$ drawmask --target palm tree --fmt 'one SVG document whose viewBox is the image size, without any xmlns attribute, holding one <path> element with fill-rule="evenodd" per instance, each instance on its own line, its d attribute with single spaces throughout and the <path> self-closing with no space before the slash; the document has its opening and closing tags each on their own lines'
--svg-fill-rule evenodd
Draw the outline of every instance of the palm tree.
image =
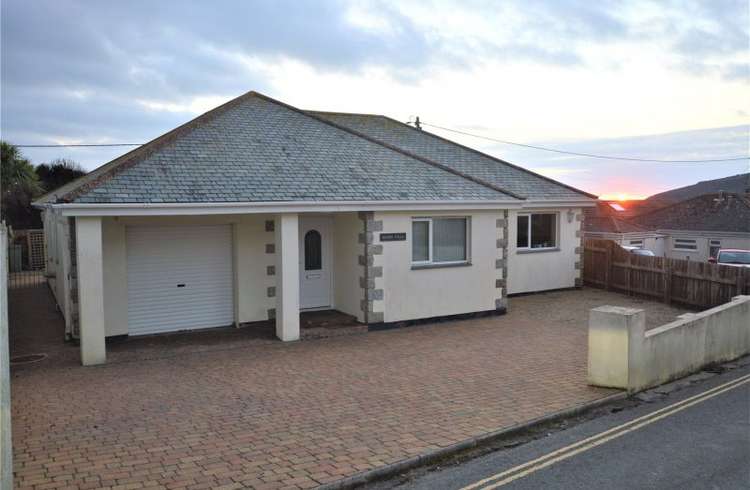
<svg viewBox="0 0 750 490">
<path fill-rule="evenodd" d="M 28 159 L 24 158 L 17 147 L 4 141 L 0 141 L 0 177 L 2 184 L 3 195 L 9 192 L 13 192 L 20 190 L 34 194 L 41 191 L 37 175 L 33 166 Z"/>
<path fill-rule="evenodd" d="M 37 175 L 30 161 L 22 156 L 18 148 L 4 141 L 0 141 L 0 213 L 4 219 L 12 223 L 20 219 L 27 218 L 33 213 L 29 202 L 42 191 Z"/>
</svg>

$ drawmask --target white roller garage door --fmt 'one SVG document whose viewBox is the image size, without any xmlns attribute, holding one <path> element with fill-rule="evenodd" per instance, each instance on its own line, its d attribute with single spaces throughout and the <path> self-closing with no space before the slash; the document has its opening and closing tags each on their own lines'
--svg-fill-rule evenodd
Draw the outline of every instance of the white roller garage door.
<svg viewBox="0 0 750 490">
<path fill-rule="evenodd" d="M 231 230 L 230 226 L 221 226 L 127 227 L 128 311 L 129 335 L 138 335 L 172 331 L 225 326 L 233 323 L 233 284 Z"/>
</svg>

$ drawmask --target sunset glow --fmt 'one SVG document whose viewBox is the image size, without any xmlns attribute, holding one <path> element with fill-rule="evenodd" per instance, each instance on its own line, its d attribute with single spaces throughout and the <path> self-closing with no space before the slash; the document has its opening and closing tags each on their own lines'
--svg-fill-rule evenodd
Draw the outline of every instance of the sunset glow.
<svg viewBox="0 0 750 490">
<path fill-rule="evenodd" d="M 635 194 L 631 194 L 626 192 L 616 192 L 614 193 L 609 193 L 598 196 L 602 200 L 610 200 L 622 202 L 624 201 L 639 200 L 645 199 L 647 196 Z"/>
</svg>

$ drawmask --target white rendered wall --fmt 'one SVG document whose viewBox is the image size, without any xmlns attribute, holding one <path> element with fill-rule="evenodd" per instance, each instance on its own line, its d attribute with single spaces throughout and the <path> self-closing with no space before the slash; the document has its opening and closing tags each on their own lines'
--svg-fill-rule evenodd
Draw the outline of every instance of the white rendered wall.
<svg viewBox="0 0 750 490">
<path fill-rule="evenodd" d="M 335 214 L 333 220 L 333 265 L 334 309 L 357 317 L 358 321 L 363 322 L 364 318 L 361 304 L 363 293 L 359 283 L 362 275 L 362 268 L 358 262 L 358 257 L 364 252 L 364 244 L 359 243 L 359 235 L 363 229 L 363 223 L 356 212 Z"/>
<path fill-rule="evenodd" d="M 385 322 L 394 322 L 483 311 L 494 310 L 497 293 L 495 282 L 497 277 L 496 260 L 498 255 L 497 242 L 497 220 L 502 218 L 502 211 L 481 212 L 453 212 L 407 213 L 403 212 L 375 213 L 375 220 L 383 223 L 382 233 L 406 233 L 407 241 L 379 242 L 380 232 L 374 232 L 375 244 L 381 244 L 383 248 L 382 256 L 376 256 L 376 264 L 383 266 L 382 288 L 384 295 L 383 305 Z M 422 216 L 466 216 L 470 218 L 470 266 L 444 267 L 430 269 L 412 269 L 411 256 L 412 218 Z"/>
<path fill-rule="evenodd" d="M 45 210 L 44 215 L 45 246 L 47 251 L 47 257 L 46 272 L 49 277 L 50 288 L 60 311 L 66 323 L 66 333 L 70 333 L 72 329 L 70 312 L 72 307 L 69 288 L 71 265 L 69 243 L 69 231 L 68 218 L 62 216 L 59 211 Z"/>
<path fill-rule="evenodd" d="M 106 361 L 105 336 L 105 320 L 103 282 L 103 251 L 102 220 L 98 217 L 76 217 L 76 223 L 78 295 L 79 299 L 80 343 L 81 361 L 83 365 L 92 365 L 101 364 Z"/>
<path fill-rule="evenodd" d="M 128 335 L 127 317 L 128 306 L 127 299 L 127 271 L 125 227 L 113 218 L 103 218 L 103 255 L 105 319 L 106 336 Z"/>
<path fill-rule="evenodd" d="M 569 223 L 567 209 L 549 209 L 545 210 L 534 210 L 535 213 L 558 213 L 558 248 L 553 251 L 528 252 L 518 251 L 516 247 L 517 235 L 517 211 L 509 211 L 508 276 L 508 293 L 513 294 L 575 287 L 576 278 L 579 272 L 575 268 L 575 263 L 580 260 L 575 248 L 580 246 L 580 239 L 577 235 L 581 222 L 574 217 Z M 581 213 L 581 209 L 573 209 L 574 216 Z"/>
<path fill-rule="evenodd" d="M 705 262 L 709 259 L 709 244 L 710 240 L 721 240 L 721 248 L 733 248 L 750 250 L 750 237 L 730 236 L 722 236 L 719 234 L 711 236 L 706 232 L 692 234 L 685 232 L 686 233 L 672 234 L 666 241 L 666 256 L 672 258 L 694 260 Z M 693 251 L 680 249 L 678 250 L 674 249 L 674 239 L 695 239 L 697 250 Z"/>
<path fill-rule="evenodd" d="M 299 307 L 300 303 L 299 250 L 299 216 L 295 213 L 278 215 L 275 222 L 276 260 L 276 309 L 275 313 L 276 335 L 281 341 L 294 341 L 300 339 L 300 314 Z"/>
<path fill-rule="evenodd" d="M 633 393 L 692 373 L 711 363 L 729 361 L 750 353 L 750 296 L 736 296 L 731 302 L 697 313 L 682 314 L 676 321 L 645 331 L 645 310 L 607 306 L 591 309 L 589 321 L 588 380 L 592 385 L 627 389 Z"/>
</svg>

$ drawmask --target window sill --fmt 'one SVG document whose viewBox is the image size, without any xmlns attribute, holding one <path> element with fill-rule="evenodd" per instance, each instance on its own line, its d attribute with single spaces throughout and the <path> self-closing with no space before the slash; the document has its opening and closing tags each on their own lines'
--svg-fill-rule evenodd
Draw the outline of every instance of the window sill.
<svg viewBox="0 0 750 490">
<path fill-rule="evenodd" d="M 517 249 L 516 252 L 518 254 L 531 254 L 536 253 L 555 252 L 559 252 L 560 248 L 558 247 L 554 247 L 556 248 L 549 248 L 527 249 Z"/>
<path fill-rule="evenodd" d="M 441 263 L 419 264 L 412 264 L 411 270 L 432 269 L 444 268 L 463 267 L 467 267 L 473 264 L 469 261 L 465 262 L 453 263 Z"/>
</svg>

